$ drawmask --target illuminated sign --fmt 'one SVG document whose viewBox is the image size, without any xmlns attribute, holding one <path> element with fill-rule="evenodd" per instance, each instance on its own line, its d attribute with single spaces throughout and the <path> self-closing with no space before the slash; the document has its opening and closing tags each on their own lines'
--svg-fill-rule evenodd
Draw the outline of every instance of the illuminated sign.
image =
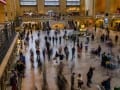
<svg viewBox="0 0 120 90">
<path fill-rule="evenodd" d="M 0 3 L 6 4 L 6 0 L 0 0 Z"/>
</svg>

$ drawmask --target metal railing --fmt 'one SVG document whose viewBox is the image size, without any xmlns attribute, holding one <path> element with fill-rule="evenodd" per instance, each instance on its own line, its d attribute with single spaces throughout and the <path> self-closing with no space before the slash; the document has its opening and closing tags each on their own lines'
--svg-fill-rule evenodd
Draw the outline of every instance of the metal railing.
<svg viewBox="0 0 120 90">
<path fill-rule="evenodd" d="M 7 52 L 10 46 L 14 39 L 16 34 L 15 31 L 14 27 L 12 23 L 8 24 L 5 24 L 5 25 L 4 29 L 0 30 L 0 35 L 3 35 L 1 36 L 0 37 L 0 64 L 1 64 L 3 59 Z"/>
</svg>

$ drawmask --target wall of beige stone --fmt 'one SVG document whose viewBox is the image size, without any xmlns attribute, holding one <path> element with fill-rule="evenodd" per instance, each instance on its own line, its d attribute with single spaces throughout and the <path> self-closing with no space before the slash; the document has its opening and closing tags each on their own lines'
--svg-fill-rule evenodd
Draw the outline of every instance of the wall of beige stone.
<svg viewBox="0 0 120 90">
<path fill-rule="evenodd" d="M 41 14 L 44 14 L 50 10 L 52 10 L 56 12 L 65 13 L 67 12 L 66 8 L 67 10 L 66 4 L 66 0 L 60 0 L 60 5 L 59 6 L 55 6 L 49 7 L 51 6 L 45 6 L 44 4 L 44 0 L 37 0 L 38 4 L 38 5 L 33 7 L 33 6 L 26 7 L 24 6 L 20 6 L 19 4 L 18 11 L 20 11 L 20 14 L 23 14 L 24 11 L 30 11 L 30 8 L 33 13 L 35 11 L 36 13 L 36 11 Z M 84 0 L 81 0 L 81 5 L 78 7 L 80 11 L 78 12 L 83 12 L 84 6 Z"/>
<path fill-rule="evenodd" d="M 32 6 L 26 7 L 18 5 L 20 4 L 16 5 L 18 6 L 17 10 L 18 9 L 19 12 L 20 10 L 19 14 L 23 14 L 24 10 L 29 11 L 31 8 L 31 11 L 36 12 L 37 11 L 39 13 L 43 14 L 50 10 L 54 10 L 54 11 L 62 13 L 66 13 L 68 8 L 67 6 L 66 8 L 66 0 L 60 0 L 60 6 L 58 7 L 48 7 L 44 6 L 44 0 L 37 0 L 38 4 L 38 5 L 34 7 Z M 118 7 L 120 7 L 120 0 L 94 0 L 95 2 L 95 13 L 104 12 L 106 12 L 106 11 L 109 7 L 109 11 L 108 12 L 113 13 L 115 12 Z M 81 2 L 81 4 L 79 8 L 80 11 L 78 12 L 81 12 L 84 16 L 85 12 L 85 0 L 81 0 L 80 4 Z M 18 1 L 20 0 L 15 0 Z"/>
<path fill-rule="evenodd" d="M 95 0 L 96 2 L 95 8 L 96 6 L 95 11 L 96 13 L 101 12 L 115 13 L 118 7 L 119 9 L 120 7 L 120 0 Z"/>
<path fill-rule="evenodd" d="M 0 23 L 11 20 L 14 20 L 16 15 L 16 9 L 17 11 L 16 6 L 16 2 L 14 2 L 19 0 L 7 0 L 7 1 L 6 5 L 4 5 L 0 3 Z"/>
<path fill-rule="evenodd" d="M 29 11 L 36 12 L 41 14 L 45 14 L 47 11 L 52 10 L 56 12 L 64 13 L 68 12 L 68 9 L 73 7 L 66 7 L 66 0 L 60 0 L 60 6 L 56 7 L 50 7 L 50 6 L 48 7 L 44 6 L 44 0 L 37 0 L 38 5 L 36 6 L 20 6 L 20 4 L 19 0 L 7 0 L 7 3 L 8 4 L 4 5 L 0 3 L 0 22 L 3 22 L 7 20 L 13 20 L 16 16 L 20 16 L 23 15 L 24 11 Z M 116 9 L 119 8 L 120 8 L 120 0 L 94 0 L 95 2 L 95 13 L 104 12 L 106 12 L 112 13 L 116 12 Z M 76 8 L 79 8 L 79 12 L 83 15 L 85 15 L 85 0 L 81 0 L 80 5 L 80 6 Z M 7 13 L 7 17 L 6 18 L 5 13 Z M 106 7 L 108 10 L 106 11 Z M 4 8 L 5 7 L 7 8 Z"/>
<path fill-rule="evenodd" d="M 119 8 L 120 8 L 120 0 L 111 0 L 110 3 L 111 3 L 110 8 L 110 12 L 112 13 L 116 12 L 116 9 Z"/>
<path fill-rule="evenodd" d="M 5 18 L 4 5 L 0 3 L 0 23 L 3 23 Z"/>
<path fill-rule="evenodd" d="M 106 4 L 105 0 L 96 0 L 95 6 L 95 10 L 96 14 L 101 12 L 105 12 L 106 8 Z"/>
</svg>

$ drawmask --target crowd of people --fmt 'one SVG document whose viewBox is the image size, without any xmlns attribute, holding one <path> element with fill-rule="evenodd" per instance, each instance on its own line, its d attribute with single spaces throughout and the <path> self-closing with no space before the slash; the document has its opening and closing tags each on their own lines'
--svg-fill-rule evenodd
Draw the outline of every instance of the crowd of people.
<svg viewBox="0 0 120 90">
<path fill-rule="evenodd" d="M 96 68 L 91 66 L 86 74 L 86 78 L 87 80 L 86 84 L 82 77 L 82 75 L 81 73 L 77 74 L 74 72 L 74 64 L 76 56 L 76 51 L 78 55 L 77 56 L 79 59 L 81 56 L 81 52 L 83 51 L 83 47 L 87 53 L 88 51 L 90 41 L 95 41 L 96 37 L 94 33 L 91 33 L 89 38 L 87 35 L 84 42 L 80 41 L 80 37 L 76 37 L 72 42 L 67 39 L 69 36 L 67 30 L 60 31 L 62 30 L 57 30 L 51 31 L 52 30 L 41 31 L 37 31 L 37 38 L 34 37 L 33 32 L 31 29 L 29 30 L 24 30 L 20 35 L 20 40 L 23 41 L 21 45 L 21 50 L 19 55 L 19 59 L 16 63 L 15 70 L 17 73 L 17 74 L 14 72 L 11 78 L 11 84 L 13 87 L 13 89 L 11 90 L 18 90 L 18 89 L 14 87 L 17 87 L 15 83 L 17 83 L 17 75 L 18 77 L 20 76 L 24 77 L 24 74 L 26 66 L 26 59 L 24 55 L 23 56 L 22 48 L 30 53 L 29 60 L 30 58 L 31 68 L 34 69 L 35 55 L 38 66 L 39 69 L 40 67 L 40 71 L 43 72 L 43 67 L 46 60 L 49 62 L 55 61 L 55 62 L 57 65 L 57 76 L 56 83 L 58 87 L 58 90 L 65 90 L 67 89 L 68 81 L 65 77 L 63 73 L 64 71 L 64 60 L 69 61 L 69 60 L 73 62 L 72 63 L 70 70 L 71 78 L 71 90 L 75 90 L 75 80 L 77 80 L 77 88 L 82 90 L 82 88 L 86 85 L 89 89 L 91 86 L 92 82 L 92 78 L 94 75 L 95 69 Z M 105 53 L 102 54 L 102 49 L 103 49 L 101 45 L 98 45 L 98 48 L 94 50 L 91 50 L 91 53 L 100 57 L 102 56 L 101 65 L 101 66 L 106 67 L 106 61 L 107 63 L 109 59 L 105 55 Z M 112 51 L 113 41 L 110 38 L 109 31 L 107 31 L 107 34 L 102 34 L 100 38 L 101 43 L 105 43 L 109 40 L 111 40 L 112 44 L 112 46 L 109 43 L 110 47 L 110 51 L 112 52 Z M 110 80 L 111 82 L 111 77 L 107 78 L 109 79 L 104 80 L 101 82 L 101 86 L 103 86 L 105 90 L 111 90 L 111 85 Z M 117 45 L 119 41 L 118 42 L 119 38 L 117 34 L 115 37 L 115 44 Z M 33 45 L 32 48 L 28 49 L 30 45 L 31 42 L 29 41 L 32 41 L 32 43 L 35 43 L 35 48 Z M 43 39 L 42 41 L 40 37 L 42 34 L 44 34 L 45 35 Z M 68 42 L 72 43 L 72 44 L 69 48 L 68 44 L 69 44 Z M 42 48 L 40 47 L 41 43 L 44 45 Z M 55 52 L 54 47 L 57 47 L 57 49 Z M 53 35 L 51 35 L 51 32 L 53 32 Z M 102 88 L 101 90 L 103 90 Z M 64 34 L 61 34 L 62 33 Z"/>
</svg>

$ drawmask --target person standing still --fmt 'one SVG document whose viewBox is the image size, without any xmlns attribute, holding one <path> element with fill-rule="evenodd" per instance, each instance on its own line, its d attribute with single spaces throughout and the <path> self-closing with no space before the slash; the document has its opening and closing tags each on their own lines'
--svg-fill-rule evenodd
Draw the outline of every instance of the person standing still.
<svg viewBox="0 0 120 90">
<path fill-rule="evenodd" d="M 101 83 L 105 90 L 111 90 L 111 77 L 109 77 L 109 78 L 105 80 Z"/>
<path fill-rule="evenodd" d="M 88 72 L 87 75 L 87 86 L 90 87 L 91 87 L 90 84 L 92 83 L 93 71 L 96 69 L 94 67 L 90 67 Z"/>
<path fill-rule="evenodd" d="M 72 73 L 71 78 L 71 90 L 74 90 L 74 83 L 75 77 L 75 73 Z"/>
<path fill-rule="evenodd" d="M 78 74 L 78 79 L 77 77 L 78 85 L 78 89 L 82 89 L 81 88 L 83 84 L 82 74 L 81 76 L 81 74 Z"/>
<path fill-rule="evenodd" d="M 73 46 L 72 49 L 72 61 L 75 56 L 75 46 Z"/>
<path fill-rule="evenodd" d="M 117 45 L 118 39 L 118 35 L 116 35 L 115 38 L 115 42 Z"/>
</svg>

